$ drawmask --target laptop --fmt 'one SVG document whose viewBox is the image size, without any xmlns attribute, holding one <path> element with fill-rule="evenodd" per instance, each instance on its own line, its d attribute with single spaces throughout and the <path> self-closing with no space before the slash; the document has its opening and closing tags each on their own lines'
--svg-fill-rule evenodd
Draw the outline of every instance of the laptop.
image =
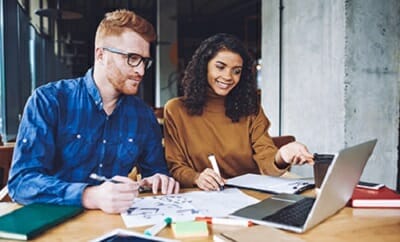
<svg viewBox="0 0 400 242">
<path fill-rule="evenodd" d="M 274 195 L 257 203 L 238 210 L 230 215 L 233 217 L 245 218 L 257 224 L 270 226 L 295 232 L 302 233 L 315 226 L 334 214 L 344 207 L 351 197 L 354 189 L 360 178 L 366 163 L 372 153 L 378 139 L 374 139 L 369 141 L 350 147 L 344 149 L 335 154 L 316 197 L 309 197 L 297 194 L 283 194 Z"/>
</svg>

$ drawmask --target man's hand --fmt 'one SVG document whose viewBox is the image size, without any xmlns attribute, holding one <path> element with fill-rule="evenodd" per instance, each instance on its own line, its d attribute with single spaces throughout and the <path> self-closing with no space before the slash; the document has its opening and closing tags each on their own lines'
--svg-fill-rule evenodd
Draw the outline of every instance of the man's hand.
<svg viewBox="0 0 400 242">
<path fill-rule="evenodd" d="M 138 195 L 139 183 L 134 181 L 127 177 L 116 176 L 111 179 L 116 182 L 105 182 L 100 185 L 96 186 L 88 186 L 84 191 L 82 197 L 82 203 L 84 208 L 91 209 L 100 209 L 107 213 L 120 213 L 125 211 L 132 206 L 134 200 Z"/>
<path fill-rule="evenodd" d="M 180 186 L 178 182 L 174 180 L 174 178 L 161 174 L 157 173 L 152 176 L 148 177 L 142 179 L 139 183 L 141 187 L 151 187 L 152 189 L 153 194 L 156 194 L 161 188 L 161 193 L 164 194 L 170 194 L 174 193 L 175 194 L 179 193 Z"/>
</svg>

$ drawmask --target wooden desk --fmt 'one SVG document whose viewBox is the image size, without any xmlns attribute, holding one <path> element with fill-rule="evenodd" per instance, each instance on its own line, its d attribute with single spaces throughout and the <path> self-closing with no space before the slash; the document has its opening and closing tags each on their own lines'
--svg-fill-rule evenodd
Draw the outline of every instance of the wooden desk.
<svg viewBox="0 0 400 242">
<path fill-rule="evenodd" d="M 330 218 L 303 234 L 299 234 L 288 232 L 284 232 L 289 236 L 293 236 L 301 239 L 305 241 L 357 241 L 367 242 L 372 241 L 387 241 L 400 242 L 400 209 L 354 209 L 346 207 Z M 121 217 L 119 214 L 112 215 L 106 214 L 98 210 L 85 211 L 85 212 L 77 217 L 58 226 L 47 231 L 33 241 L 87 241 L 100 236 L 116 228 L 122 228 L 126 229 Z M 210 235 L 208 238 L 192 238 L 185 241 L 213 241 L 212 234 L 231 230 L 241 229 L 244 227 L 220 225 L 213 225 L 209 227 Z M 19 207 L 16 203 L 0 203 L 0 215 Z M 247 194 L 255 197 L 261 199 L 268 197 L 268 194 L 252 191 L 242 190 Z M 172 231 L 168 228 L 162 231 L 158 236 L 172 238 Z M 143 232 L 146 227 L 131 230 Z"/>
</svg>

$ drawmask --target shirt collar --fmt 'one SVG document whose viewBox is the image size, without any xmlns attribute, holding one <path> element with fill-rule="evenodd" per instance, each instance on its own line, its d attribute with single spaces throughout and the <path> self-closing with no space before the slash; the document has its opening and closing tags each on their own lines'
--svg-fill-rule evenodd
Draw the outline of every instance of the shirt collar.
<svg viewBox="0 0 400 242">
<path fill-rule="evenodd" d="M 97 87 L 93 78 L 93 68 L 90 68 L 85 75 L 84 79 L 85 85 L 87 89 L 89 94 L 93 100 L 96 106 L 99 110 L 102 110 L 103 108 L 103 104 L 101 96 L 99 91 Z"/>
<path fill-rule="evenodd" d="M 87 88 L 89 94 L 93 100 L 98 110 L 103 110 L 103 105 L 102 98 L 99 91 L 93 78 L 93 68 L 90 68 L 85 75 L 84 79 L 86 88 Z M 122 103 L 125 98 L 126 95 L 121 95 L 119 98 L 119 99 L 116 106 L 118 107 Z"/>
</svg>

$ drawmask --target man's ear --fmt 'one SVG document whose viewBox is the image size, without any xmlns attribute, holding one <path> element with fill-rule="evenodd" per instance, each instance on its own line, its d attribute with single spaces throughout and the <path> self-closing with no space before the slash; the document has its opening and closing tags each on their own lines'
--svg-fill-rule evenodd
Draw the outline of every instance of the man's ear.
<svg viewBox="0 0 400 242">
<path fill-rule="evenodd" d="M 103 60 L 103 56 L 104 52 L 102 48 L 98 47 L 96 47 L 95 50 L 95 62 L 102 62 Z"/>
</svg>

